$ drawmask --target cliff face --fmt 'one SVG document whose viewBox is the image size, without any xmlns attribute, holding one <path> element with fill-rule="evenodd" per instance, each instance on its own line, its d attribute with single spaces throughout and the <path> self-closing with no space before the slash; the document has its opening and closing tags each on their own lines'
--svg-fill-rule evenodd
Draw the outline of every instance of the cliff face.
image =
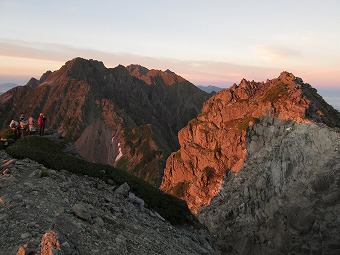
<svg viewBox="0 0 340 255">
<path fill-rule="evenodd" d="M 283 72 L 278 78 L 259 83 L 254 81 L 250 82 L 243 79 L 239 85 L 235 85 L 218 93 L 209 99 L 203 106 L 201 114 L 196 118 L 190 121 L 187 126 L 180 131 L 178 135 L 181 148 L 170 156 L 167 161 L 162 182 L 161 189 L 185 200 L 193 212 L 197 213 L 200 207 L 209 204 L 210 200 L 217 194 L 221 186 L 225 173 L 229 171 L 238 172 L 242 167 L 247 154 L 246 141 L 246 132 L 247 128 L 257 122 L 260 116 L 270 116 L 285 120 L 292 120 L 299 123 L 324 123 L 330 127 L 340 126 L 340 114 L 324 101 L 309 84 L 304 84 L 302 80 L 287 72 Z"/>
<path fill-rule="evenodd" d="M 18 119 L 20 111 L 30 115 L 38 116 L 41 111 L 47 116 L 47 128 L 57 130 L 59 134 L 75 142 L 75 147 L 82 156 L 91 161 L 121 166 L 149 182 L 159 186 L 166 159 L 171 152 L 179 148 L 177 133 L 192 118 L 197 116 L 203 104 L 209 96 L 181 77 L 169 71 L 164 72 L 138 67 L 143 70 L 148 70 L 146 79 L 135 74 L 133 67 L 118 66 L 114 68 L 106 68 L 102 62 L 77 58 L 68 62 L 57 71 L 45 73 L 40 80 L 33 79 L 25 86 L 15 88 L 0 96 L 0 113 L 3 117 L 0 121 L 0 126 L 7 127 L 11 119 Z M 148 132 L 143 141 L 131 137 L 131 128 L 136 136 L 144 136 L 143 131 Z M 135 140 L 130 141 L 129 137 Z M 144 165 L 148 166 L 148 171 Z"/>
<path fill-rule="evenodd" d="M 201 222 L 207 226 L 215 238 L 215 245 L 224 254 L 340 254 L 340 226 L 339 222 L 340 204 L 340 131 L 337 127 L 332 129 L 319 124 L 305 124 L 265 117 L 260 119 L 259 123 L 249 128 L 246 139 L 247 157 L 239 172 L 228 171 L 225 175 L 222 185 L 218 194 L 207 207 L 202 207 L 198 215 Z"/>
</svg>

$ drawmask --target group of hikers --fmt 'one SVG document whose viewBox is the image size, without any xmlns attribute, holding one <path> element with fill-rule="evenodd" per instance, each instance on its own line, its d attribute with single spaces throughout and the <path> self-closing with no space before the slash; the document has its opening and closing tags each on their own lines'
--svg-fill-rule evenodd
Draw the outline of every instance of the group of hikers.
<svg viewBox="0 0 340 255">
<path fill-rule="evenodd" d="M 25 116 L 22 112 L 20 115 L 20 119 L 18 122 L 14 120 L 11 121 L 9 126 L 12 130 L 14 135 L 14 137 L 24 137 L 28 134 L 31 135 L 36 134 L 37 129 L 36 128 L 36 123 L 37 125 L 39 130 L 39 135 L 42 136 L 44 135 L 46 122 L 46 118 L 42 112 L 39 116 L 36 122 L 32 114 L 27 120 Z"/>
</svg>

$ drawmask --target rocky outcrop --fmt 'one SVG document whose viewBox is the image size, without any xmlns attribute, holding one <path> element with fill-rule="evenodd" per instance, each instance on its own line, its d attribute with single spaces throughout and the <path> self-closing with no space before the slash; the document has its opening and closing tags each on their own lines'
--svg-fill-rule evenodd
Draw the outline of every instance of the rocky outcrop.
<svg viewBox="0 0 340 255">
<path fill-rule="evenodd" d="M 340 254 L 340 223 L 339 219 L 340 205 L 340 129 L 331 129 L 321 124 L 307 124 L 268 118 L 261 118 L 259 123 L 249 128 L 246 139 L 247 157 L 239 172 L 227 171 L 218 194 L 208 206 L 202 208 L 198 214 L 200 221 L 208 227 L 214 237 L 215 244 L 223 254 Z"/>
<path fill-rule="evenodd" d="M 299 123 L 323 123 L 332 127 L 340 127 L 340 114 L 323 100 L 309 84 L 305 84 L 302 80 L 287 72 L 283 72 L 278 78 L 264 82 L 256 82 L 243 79 L 239 85 L 234 85 L 229 89 L 224 90 L 211 97 L 203 106 L 201 114 L 196 118 L 190 121 L 187 126 L 180 131 L 178 135 L 181 149 L 168 158 L 162 182 L 161 189 L 187 201 L 189 207 L 196 214 L 201 206 L 208 205 L 210 201 L 218 192 L 222 183 L 225 173 L 229 171 L 238 172 L 242 167 L 247 154 L 246 141 L 246 132 L 247 128 L 257 122 L 261 116 L 270 116 L 285 120 L 292 120 Z"/>
<path fill-rule="evenodd" d="M 4 151 L 0 151 L 0 158 L 2 166 L 0 173 L 0 254 L 13 255 L 38 254 L 90 255 L 137 254 L 217 254 L 212 247 L 210 236 L 206 229 L 198 226 L 174 226 L 164 220 L 157 212 L 150 210 L 143 200 L 131 193 L 126 183 L 118 187 L 104 182 L 98 179 L 71 174 L 65 171 L 58 172 L 28 159 L 21 160 L 11 159 Z"/>
<path fill-rule="evenodd" d="M 181 77 L 169 71 L 149 70 L 140 66 L 118 66 L 114 68 L 106 68 L 103 63 L 99 61 L 77 58 L 69 61 L 58 70 L 52 73 L 47 71 L 39 80 L 32 79 L 26 86 L 15 88 L 0 96 L 0 126 L 8 127 L 10 120 L 19 118 L 19 113 L 23 112 L 28 115 L 38 116 L 42 111 L 47 118 L 47 128 L 57 130 L 59 134 L 75 142 L 75 146 L 79 153 L 88 160 L 113 165 L 126 166 L 127 170 L 146 180 L 154 185 L 159 186 L 165 165 L 165 160 L 171 153 L 179 148 L 177 132 L 186 125 L 190 119 L 197 116 L 204 102 L 208 99 L 209 95 Z M 151 130 L 148 141 L 143 142 L 148 146 L 144 147 L 129 140 L 130 128 L 139 131 L 146 129 Z M 136 158 L 143 158 L 150 169 L 147 173 L 142 164 L 134 163 Z"/>
</svg>

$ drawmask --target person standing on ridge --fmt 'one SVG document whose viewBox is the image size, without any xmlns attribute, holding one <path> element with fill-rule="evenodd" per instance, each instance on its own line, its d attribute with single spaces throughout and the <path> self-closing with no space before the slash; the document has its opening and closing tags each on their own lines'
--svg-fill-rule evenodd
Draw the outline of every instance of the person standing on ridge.
<svg viewBox="0 0 340 255">
<path fill-rule="evenodd" d="M 40 113 L 40 115 L 38 119 L 39 133 L 40 136 L 44 135 L 44 131 L 46 122 L 46 119 L 44 115 L 42 114 L 44 113 Z"/>
<path fill-rule="evenodd" d="M 25 137 L 28 127 L 28 123 L 24 115 L 22 114 L 20 118 L 20 122 L 19 122 L 21 133 L 20 131 L 22 139 L 24 137 Z"/>
<path fill-rule="evenodd" d="M 29 119 L 28 118 L 29 129 L 29 133 L 30 135 L 34 134 L 36 130 L 35 127 L 35 121 L 32 115 L 31 115 Z"/>
<path fill-rule="evenodd" d="M 9 126 L 12 130 L 13 132 L 14 139 L 17 139 L 19 136 L 19 132 L 20 134 L 19 129 L 19 123 L 17 121 L 13 120 L 12 120 Z"/>
</svg>

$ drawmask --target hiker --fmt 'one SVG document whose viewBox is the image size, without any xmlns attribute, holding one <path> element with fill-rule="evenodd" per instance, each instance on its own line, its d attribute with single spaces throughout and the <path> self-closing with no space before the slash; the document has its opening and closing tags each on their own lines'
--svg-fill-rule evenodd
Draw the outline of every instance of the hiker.
<svg viewBox="0 0 340 255">
<path fill-rule="evenodd" d="M 41 136 L 44 135 L 44 131 L 46 122 L 46 119 L 44 115 L 42 114 L 44 113 L 40 113 L 38 120 L 39 131 L 39 135 Z"/>
<path fill-rule="evenodd" d="M 25 117 L 22 115 L 20 118 L 20 124 L 19 122 L 21 137 L 25 137 L 28 127 L 28 123 Z"/>
<path fill-rule="evenodd" d="M 19 135 L 19 123 L 17 121 L 13 120 L 9 123 L 11 124 L 8 126 L 12 129 L 15 140 Z"/>
<path fill-rule="evenodd" d="M 29 119 L 28 118 L 29 132 L 30 135 L 35 134 L 36 130 L 35 125 L 35 121 L 32 115 L 31 115 Z"/>
</svg>

